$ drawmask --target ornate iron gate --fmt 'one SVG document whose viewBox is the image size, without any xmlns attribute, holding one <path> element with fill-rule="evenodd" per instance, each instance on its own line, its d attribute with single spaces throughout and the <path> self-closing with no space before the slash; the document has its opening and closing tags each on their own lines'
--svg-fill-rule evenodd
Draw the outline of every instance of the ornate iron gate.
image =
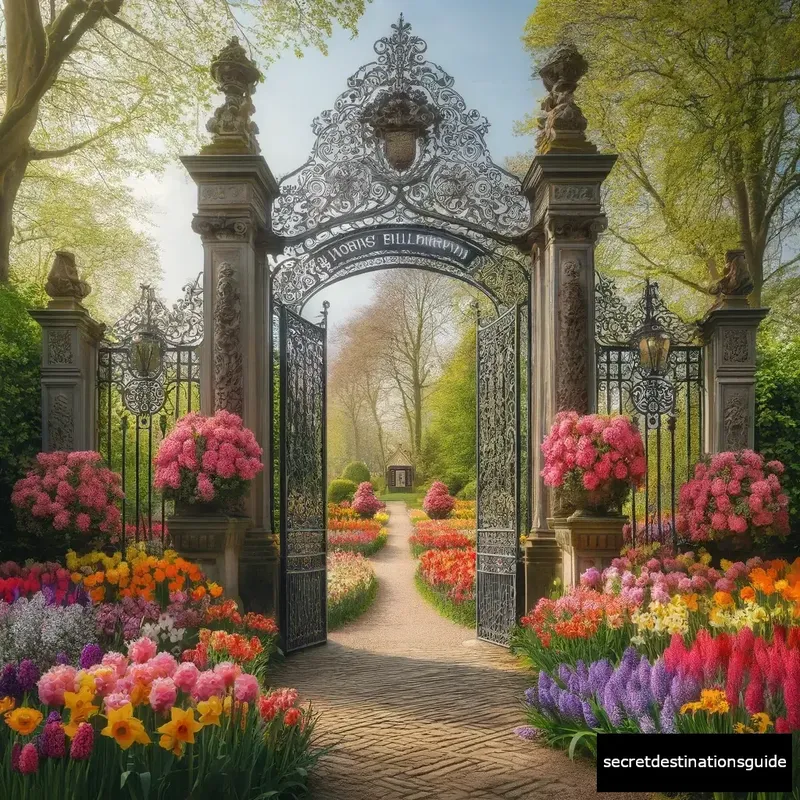
<svg viewBox="0 0 800 800">
<path fill-rule="evenodd" d="M 522 306 L 514 306 L 483 326 L 478 317 L 477 346 L 477 575 L 476 595 L 478 638 L 505 646 L 509 644 L 511 630 L 517 622 L 520 518 L 522 505 L 520 490 L 521 454 L 520 431 L 520 328 Z"/>
<path fill-rule="evenodd" d="M 280 607 L 284 651 L 288 653 L 327 641 L 327 606 L 326 533 L 327 525 L 325 453 L 326 449 L 326 302 L 322 323 L 318 325 L 303 318 L 284 305 L 275 303 L 279 322 L 279 402 L 280 504 L 279 517 L 281 568 Z"/>
</svg>

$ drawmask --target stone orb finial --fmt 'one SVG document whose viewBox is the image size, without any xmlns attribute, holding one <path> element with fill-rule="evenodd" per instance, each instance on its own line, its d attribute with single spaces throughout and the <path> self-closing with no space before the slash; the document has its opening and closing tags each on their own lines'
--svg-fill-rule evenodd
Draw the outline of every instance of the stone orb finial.
<svg viewBox="0 0 800 800">
<path fill-rule="evenodd" d="M 598 149 L 584 136 L 588 122 L 574 99 L 574 93 L 581 77 L 585 75 L 588 69 L 587 61 L 572 44 L 561 44 L 553 51 L 538 71 L 548 93 L 541 105 L 542 112 L 539 118 L 540 131 L 536 145 L 538 153 L 595 153 Z"/>
<path fill-rule="evenodd" d="M 56 299 L 71 298 L 79 302 L 89 295 L 92 290 L 90 284 L 80 278 L 73 253 L 66 251 L 56 251 L 54 260 L 44 289 L 50 298 Z"/>
</svg>

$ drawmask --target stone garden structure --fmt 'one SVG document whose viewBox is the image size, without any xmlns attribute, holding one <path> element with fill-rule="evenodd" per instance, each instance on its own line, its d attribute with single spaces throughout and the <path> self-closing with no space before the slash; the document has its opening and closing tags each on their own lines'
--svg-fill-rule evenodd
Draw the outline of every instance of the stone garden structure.
<svg viewBox="0 0 800 800">
<path fill-rule="evenodd" d="M 595 273 L 595 247 L 605 225 L 601 188 L 617 157 L 599 151 L 585 136 L 587 123 L 573 96 L 587 63 L 573 47 L 559 47 L 540 71 L 546 89 L 536 153 L 523 182 L 493 163 L 485 145 L 486 119 L 465 104 L 447 73 L 424 57 L 427 46 L 402 18 L 375 46 L 376 59 L 356 72 L 334 106 L 313 122 L 317 140 L 309 161 L 278 184 L 259 149 L 252 97 L 261 75 L 234 37 L 210 66 L 224 100 L 209 122 L 210 144 L 181 160 L 198 188 L 193 228 L 203 243 L 202 281 L 189 287 L 185 298 L 169 311 L 146 286 L 137 310 L 107 332 L 80 304 L 89 291 L 69 253 L 58 253 L 47 286 L 49 307 L 32 313 L 43 329 L 42 372 L 43 450 L 101 450 L 113 461 L 120 456 L 116 426 L 122 424 L 122 459 L 135 438 L 137 473 L 127 512 L 136 525 L 159 516 L 158 502 L 139 484 L 148 446 L 180 411 L 226 409 L 242 416 L 264 448 L 264 468 L 243 508 L 247 531 L 226 545 L 238 566 L 239 592 L 247 607 L 279 610 L 285 648 L 290 651 L 325 640 L 325 319 L 318 325 L 299 314 L 318 290 L 352 274 L 397 266 L 430 269 L 462 280 L 484 293 L 489 302 L 478 323 L 478 637 L 503 645 L 518 615 L 546 593 L 554 577 L 597 548 L 617 549 L 621 527 L 586 530 L 579 546 L 556 537 L 559 513 L 541 478 L 540 442 L 560 409 L 634 412 L 659 443 L 647 456 L 662 460 L 662 432 L 666 475 L 676 476 L 676 444 L 690 455 L 697 436 L 697 453 L 753 446 L 755 333 L 767 310 L 747 306 L 748 272 L 741 250 L 728 252 L 726 274 L 715 289 L 719 300 L 699 327 L 680 326 L 648 285 L 640 308 L 629 309 Z M 655 332 L 673 343 L 662 363 L 642 363 L 643 345 Z M 219 540 L 190 541 L 183 544 L 193 552 L 225 548 Z"/>
</svg>

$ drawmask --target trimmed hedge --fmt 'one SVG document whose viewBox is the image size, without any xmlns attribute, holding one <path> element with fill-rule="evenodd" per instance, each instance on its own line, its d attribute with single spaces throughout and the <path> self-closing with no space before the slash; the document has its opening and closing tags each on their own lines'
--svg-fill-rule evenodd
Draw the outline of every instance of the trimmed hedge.
<svg viewBox="0 0 800 800">
<path fill-rule="evenodd" d="M 358 485 L 364 482 L 370 482 L 371 477 L 369 469 L 363 461 L 353 461 L 346 466 L 341 476 L 342 479 L 351 481 Z"/>
<path fill-rule="evenodd" d="M 355 483 L 349 480 L 341 479 L 336 479 L 330 482 L 328 490 L 328 502 L 337 504 L 346 501 L 352 501 L 354 495 L 358 487 Z"/>
</svg>

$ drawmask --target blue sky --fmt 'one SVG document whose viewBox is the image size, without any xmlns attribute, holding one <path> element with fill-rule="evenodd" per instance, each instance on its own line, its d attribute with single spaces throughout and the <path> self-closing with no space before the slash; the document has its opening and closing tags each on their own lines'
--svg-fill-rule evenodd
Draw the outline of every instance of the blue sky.
<svg viewBox="0 0 800 800">
<path fill-rule="evenodd" d="M 301 60 L 288 54 L 269 70 L 254 99 L 261 151 L 278 179 L 305 162 L 314 140 L 310 125 L 314 117 L 329 106 L 346 87 L 347 78 L 363 64 L 374 59 L 373 41 L 391 32 L 390 26 L 403 12 L 414 33 L 428 42 L 427 58 L 439 64 L 455 78 L 455 86 L 470 107 L 478 109 L 492 123 L 487 140 L 494 159 L 501 164 L 506 157 L 533 147 L 529 139 L 512 135 L 514 122 L 535 108 L 544 91 L 539 81 L 531 78 L 532 66 L 520 40 L 525 21 L 535 6 L 535 0 L 373 0 L 360 22 L 357 39 L 338 29 L 329 42 L 329 55 L 309 51 Z M 136 190 L 153 204 L 154 234 L 159 247 L 164 274 L 162 291 L 166 299 L 176 299 L 183 284 L 202 270 L 202 249 L 199 238 L 189 227 L 196 202 L 195 187 L 179 163 L 175 165 L 159 180 L 150 179 Z M 315 298 L 316 303 L 328 298 L 332 305 L 332 322 L 340 322 L 351 311 L 369 299 L 373 275 L 343 281 Z"/>
</svg>

